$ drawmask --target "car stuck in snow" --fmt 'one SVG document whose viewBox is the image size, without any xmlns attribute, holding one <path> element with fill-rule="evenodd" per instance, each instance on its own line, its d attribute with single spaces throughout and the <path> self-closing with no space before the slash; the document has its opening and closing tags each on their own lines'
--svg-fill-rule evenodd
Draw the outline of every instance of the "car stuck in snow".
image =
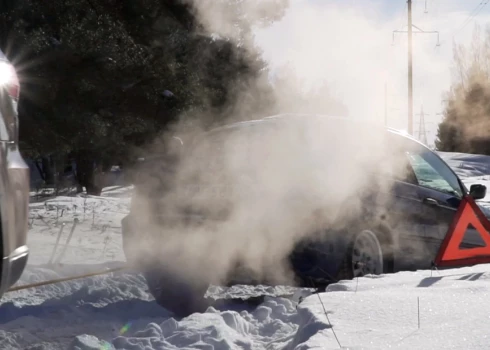
<svg viewBox="0 0 490 350">
<path fill-rule="evenodd" d="M 206 305 L 204 295 L 210 283 L 239 284 L 266 284 L 289 283 L 307 287 L 322 287 L 342 279 L 407 270 L 430 268 L 463 197 L 468 194 L 477 200 L 486 196 L 486 186 L 475 184 L 468 190 L 451 168 L 434 152 L 405 133 L 366 122 L 344 118 L 303 115 L 280 115 L 257 120 L 236 123 L 200 133 L 185 141 L 178 152 L 146 160 L 140 170 L 135 185 L 130 214 L 122 221 L 124 250 L 129 263 L 142 271 L 147 280 L 150 291 L 160 305 L 180 315 L 202 310 Z M 481 237 L 469 231 L 462 244 L 469 247 L 482 245 Z"/>
<path fill-rule="evenodd" d="M 19 82 L 14 68 L 0 50 L 0 177 L 0 218 L 1 222 L 0 251 L 2 253 L 0 283 L 0 297 L 14 284 L 18 281 L 26 265 L 28 256 L 27 238 L 28 226 L 29 198 L 29 169 L 22 156 L 19 149 L 17 104 L 19 96 Z"/>
</svg>

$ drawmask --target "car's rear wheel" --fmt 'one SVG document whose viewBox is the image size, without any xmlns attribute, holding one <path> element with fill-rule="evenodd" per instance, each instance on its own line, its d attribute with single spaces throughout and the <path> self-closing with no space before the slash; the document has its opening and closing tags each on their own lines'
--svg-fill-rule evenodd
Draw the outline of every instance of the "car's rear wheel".
<svg viewBox="0 0 490 350">
<path fill-rule="evenodd" d="M 209 285 L 201 282 L 188 280 L 177 273 L 173 273 L 162 269 L 157 271 L 146 271 L 143 273 L 147 283 L 149 291 L 159 305 L 171 312 L 178 317 L 185 317 L 196 312 L 204 312 L 210 303 L 204 298 Z"/>
<path fill-rule="evenodd" d="M 128 215 L 122 221 L 123 243 L 123 248 L 128 264 L 134 267 L 136 270 L 141 271 L 146 280 L 148 289 L 150 293 L 158 304 L 169 311 L 173 313 L 178 317 L 184 317 L 196 312 L 204 312 L 208 306 L 204 297 L 209 285 L 186 277 L 176 271 L 172 271 L 164 266 L 166 265 L 150 254 L 146 253 L 145 249 L 160 246 L 152 239 L 151 235 L 142 236 L 135 235 L 134 223 Z"/>
<path fill-rule="evenodd" d="M 392 243 L 389 235 L 386 230 L 378 229 L 379 230 L 363 229 L 354 234 L 348 247 L 346 255 L 338 275 L 338 279 L 351 279 L 356 277 L 360 277 L 368 275 L 376 275 L 393 272 L 394 265 Z"/>
</svg>

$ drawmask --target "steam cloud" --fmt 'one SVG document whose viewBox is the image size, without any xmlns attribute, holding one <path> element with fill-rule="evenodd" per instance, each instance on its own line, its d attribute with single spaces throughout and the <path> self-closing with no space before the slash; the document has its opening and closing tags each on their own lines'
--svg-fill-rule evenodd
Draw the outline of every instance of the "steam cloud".
<svg viewBox="0 0 490 350">
<path fill-rule="evenodd" d="M 200 139 L 203 129 L 195 125 L 192 129 L 178 124 L 154 146 L 171 151 L 167 161 L 173 165 L 141 174 L 144 178 L 132 203 L 132 211 L 137 221 L 137 237 L 130 249 L 143 264 L 156 265 L 155 261 L 190 281 L 222 283 L 240 262 L 253 271 L 258 279 L 266 279 L 274 283 L 294 283 L 294 277 L 287 262 L 288 255 L 299 241 L 318 238 L 317 233 L 327 234 L 342 225 L 364 215 L 363 196 L 370 194 L 369 190 L 388 191 L 390 184 L 375 180 L 370 174 L 382 172 L 389 176 L 403 170 L 387 166 L 395 151 L 387 148 L 384 130 L 368 125 L 352 130 L 349 124 L 341 123 L 334 128 L 320 118 L 303 117 L 301 122 L 275 123 L 271 118 L 269 124 L 258 128 L 250 127 L 244 132 L 227 132 L 208 139 Z M 209 31 L 249 44 L 233 25 L 236 18 L 226 8 L 225 2 L 196 0 L 193 4 L 200 21 Z M 251 17 L 272 13 L 283 5 L 280 1 L 246 1 L 242 9 Z M 301 110 L 301 105 L 295 106 L 291 100 L 280 94 L 285 90 L 279 89 L 280 93 L 269 103 L 277 107 L 287 103 L 288 109 Z M 198 217 L 190 223 L 180 216 L 185 211 L 192 213 L 203 213 L 214 219 L 201 224 Z M 231 110 L 247 109 L 245 99 L 240 99 Z M 179 143 L 171 135 L 178 135 L 184 142 L 184 152 Z M 160 222 L 155 213 L 164 214 Z M 325 98 L 325 104 L 332 103 L 331 99 Z"/>
</svg>

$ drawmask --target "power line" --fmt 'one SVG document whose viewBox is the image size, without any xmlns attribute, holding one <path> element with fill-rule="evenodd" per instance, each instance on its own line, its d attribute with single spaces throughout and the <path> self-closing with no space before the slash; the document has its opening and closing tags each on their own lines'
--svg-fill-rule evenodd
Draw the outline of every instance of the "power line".
<svg viewBox="0 0 490 350">
<path fill-rule="evenodd" d="M 474 9 L 460 27 L 452 33 L 459 32 L 465 28 L 471 21 L 474 17 L 475 18 L 488 3 L 490 0 L 482 0 Z M 453 37 L 457 35 L 458 33 L 452 35 Z"/>
<path fill-rule="evenodd" d="M 456 37 L 471 21 L 473 19 L 478 15 L 481 11 L 490 1 L 490 0 L 482 0 L 471 12 L 470 14 L 457 29 L 454 30 L 448 35 L 452 38 Z M 446 39 L 443 39 L 439 46 L 440 46 L 447 41 L 447 37 Z"/>
</svg>

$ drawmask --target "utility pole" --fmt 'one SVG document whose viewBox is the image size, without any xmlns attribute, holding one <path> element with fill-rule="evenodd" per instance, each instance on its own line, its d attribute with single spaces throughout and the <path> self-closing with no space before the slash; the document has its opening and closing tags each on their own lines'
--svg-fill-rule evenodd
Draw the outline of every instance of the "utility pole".
<svg viewBox="0 0 490 350">
<path fill-rule="evenodd" d="M 408 133 L 413 136 L 413 68 L 412 45 L 412 0 L 407 0 L 408 6 Z"/>
<path fill-rule="evenodd" d="M 393 31 L 393 43 L 394 39 L 395 33 L 407 33 L 408 37 L 408 102 L 408 133 L 413 136 L 413 66 L 412 43 L 412 38 L 413 34 L 437 34 L 438 37 L 437 42 L 437 46 L 440 46 L 439 35 L 439 31 L 424 31 L 416 26 L 412 22 L 412 0 L 407 0 L 408 10 L 408 27 L 407 31 L 397 30 Z M 417 31 L 413 31 L 414 27 Z"/>
<path fill-rule="evenodd" d="M 424 144 L 427 145 L 428 141 L 427 140 L 427 135 L 425 121 L 425 117 L 423 109 L 423 106 L 421 106 L 421 110 L 420 114 L 419 125 L 418 140 Z"/>
</svg>

